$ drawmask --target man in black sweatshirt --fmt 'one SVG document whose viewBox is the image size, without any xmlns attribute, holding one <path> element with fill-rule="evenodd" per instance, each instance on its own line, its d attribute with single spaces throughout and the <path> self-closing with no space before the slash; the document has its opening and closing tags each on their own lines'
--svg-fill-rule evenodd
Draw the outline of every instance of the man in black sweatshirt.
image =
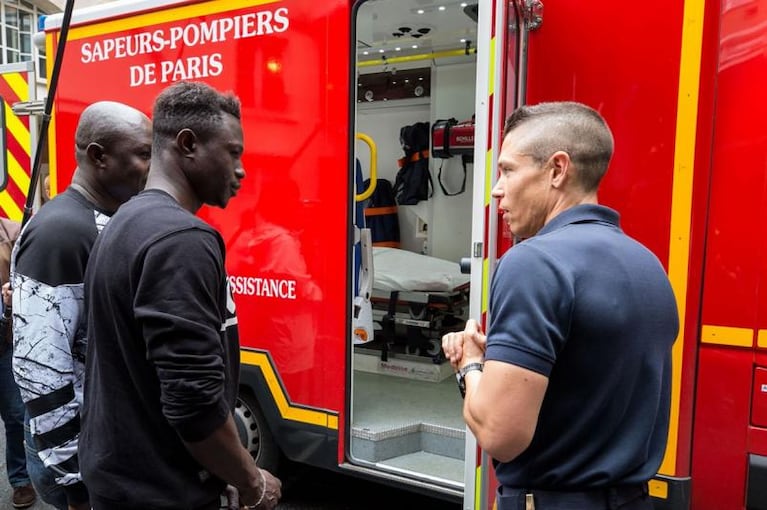
<svg viewBox="0 0 767 510">
<path fill-rule="evenodd" d="M 245 174 L 242 167 L 243 139 L 238 100 L 201 83 L 180 82 L 161 92 L 154 105 L 152 158 L 146 189 L 120 208 L 99 237 L 91 255 L 85 281 L 89 339 L 86 360 L 85 404 L 80 445 L 81 467 L 94 510 L 153 510 L 170 509 L 211 510 L 219 508 L 219 498 L 227 483 L 238 490 L 240 502 L 245 508 L 274 509 L 282 492 L 279 480 L 256 466 L 248 451 L 241 445 L 232 414 L 238 388 L 239 350 L 235 310 L 224 268 L 224 243 L 219 233 L 194 214 L 204 204 L 224 208 L 237 191 Z"/>
</svg>

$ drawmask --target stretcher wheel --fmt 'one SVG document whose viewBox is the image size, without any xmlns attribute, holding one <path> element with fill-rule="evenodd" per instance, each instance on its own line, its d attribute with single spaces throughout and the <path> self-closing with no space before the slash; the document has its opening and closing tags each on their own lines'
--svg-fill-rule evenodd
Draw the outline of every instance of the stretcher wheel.
<svg viewBox="0 0 767 510">
<path fill-rule="evenodd" d="M 415 345 L 407 344 L 405 346 L 405 354 L 415 356 L 420 355 L 421 348 Z"/>
<path fill-rule="evenodd" d="M 416 303 L 411 303 L 409 306 L 408 312 L 411 318 L 419 320 L 426 320 L 427 308 L 424 304 Z"/>
<path fill-rule="evenodd" d="M 429 339 L 429 347 L 426 351 L 430 356 L 434 356 L 438 355 L 441 351 L 441 343 L 440 339 Z"/>
</svg>

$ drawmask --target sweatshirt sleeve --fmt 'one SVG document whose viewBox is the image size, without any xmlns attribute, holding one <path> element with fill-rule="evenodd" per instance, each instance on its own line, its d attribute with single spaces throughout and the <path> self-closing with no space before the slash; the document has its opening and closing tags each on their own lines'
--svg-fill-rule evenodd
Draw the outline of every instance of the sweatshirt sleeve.
<svg viewBox="0 0 767 510">
<path fill-rule="evenodd" d="M 184 440 L 191 442 L 203 440 L 224 423 L 230 413 L 230 407 L 225 398 L 224 351 L 221 334 L 223 321 L 219 299 L 225 280 L 223 265 L 223 249 L 219 240 L 213 233 L 199 229 L 188 229 L 163 238 L 148 248 L 138 278 L 134 304 L 134 312 L 143 332 L 147 358 L 154 367 L 159 381 L 162 412 L 170 424 Z"/>
</svg>

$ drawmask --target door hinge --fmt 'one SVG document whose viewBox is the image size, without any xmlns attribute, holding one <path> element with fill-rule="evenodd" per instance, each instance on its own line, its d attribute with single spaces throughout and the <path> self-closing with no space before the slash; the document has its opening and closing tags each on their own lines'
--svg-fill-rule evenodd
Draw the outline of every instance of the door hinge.
<svg viewBox="0 0 767 510">
<path fill-rule="evenodd" d="M 524 0 L 522 5 L 524 22 L 528 31 L 532 31 L 538 29 L 542 25 L 543 19 L 543 4 L 542 0 Z"/>
</svg>

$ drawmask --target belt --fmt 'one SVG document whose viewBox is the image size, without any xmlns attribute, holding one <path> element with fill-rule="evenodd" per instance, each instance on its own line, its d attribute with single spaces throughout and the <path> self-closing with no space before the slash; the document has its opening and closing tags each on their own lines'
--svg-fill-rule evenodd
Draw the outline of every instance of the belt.
<svg viewBox="0 0 767 510">
<path fill-rule="evenodd" d="M 648 508 L 652 508 L 648 494 L 648 487 L 646 483 L 640 485 L 624 486 L 584 491 L 553 491 L 534 489 L 527 490 L 504 486 L 498 487 L 496 502 L 497 510 L 616 510 L 635 500 L 647 500 Z"/>
</svg>

